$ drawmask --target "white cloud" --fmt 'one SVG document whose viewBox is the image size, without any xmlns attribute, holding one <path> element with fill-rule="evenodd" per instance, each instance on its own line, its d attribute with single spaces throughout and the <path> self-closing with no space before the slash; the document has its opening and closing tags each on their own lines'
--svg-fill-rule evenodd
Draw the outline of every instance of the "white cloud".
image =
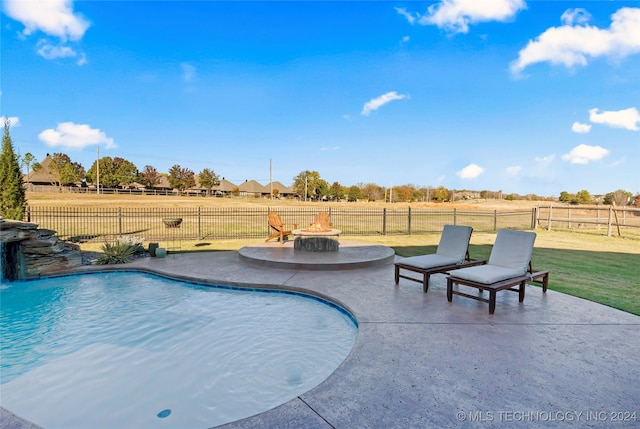
<svg viewBox="0 0 640 429">
<path fill-rule="evenodd" d="M 522 169 L 522 167 L 520 166 L 511 166 L 506 168 L 506 173 L 510 176 L 516 176 L 519 174 Z"/>
<path fill-rule="evenodd" d="M 476 178 L 484 172 L 484 168 L 472 163 L 456 173 L 461 179 L 471 179 Z"/>
<path fill-rule="evenodd" d="M 530 40 L 525 48 L 520 50 L 518 59 L 512 63 L 510 67 L 513 74 L 517 75 L 530 65 L 541 62 L 549 62 L 555 65 L 562 65 L 566 67 L 585 66 L 590 58 L 605 56 L 616 58 L 622 58 L 640 52 L 640 8 L 621 8 L 612 15 L 612 22 L 608 30 L 588 25 L 589 14 L 582 9 L 569 9 L 561 17 L 564 25 L 547 29 L 534 40 Z"/>
<path fill-rule="evenodd" d="M 400 8 L 396 7 L 395 9 L 397 13 L 405 17 L 410 24 L 414 24 L 419 17 L 419 14 L 414 14 L 407 11 L 406 8 Z"/>
<path fill-rule="evenodd" d="M 570 152 L 562 156 L 562 159 L 566 160 L 573 164 L 586 164 L 592 161 L 596 161 L 602 158 L 608 154 L 609 150 L 606 149 L 599 146 L 592 146 L 581 144 L 572 149 Z"/>
<path fill-rule="evenodd" d="M 441 2 L 430 6 L 425 14 L 411 13 L 404 8 L 396 8 L 396 11 L 407 19 L 410 24 L 418 23 L 422 25 L 435 25 L 448 31 L 455 33 L 467 33 L 469 30 L 469 25 L 481 22 L 498 21 L 504 22 L 513 18 L 519 10 L 527 8 L 524 0 L 443 0 Z"/>
<path fill-rule="evenodd" d="M 399 100 L 403 99 L 408 96 L 404 94 L 399 94 L 395 91 L 391 91 L 384 94 L 365 103 L 361 112 L 361 115 L 368 116 L 371 112 L 376 110 L 388 103 L 395 100 Z"/>
<path fill-rule="evenodd" d="M 561 16 L 561 22 L 566 25 L 581 24 L 586 24 L 591 18 L 591 14 L 583 8 L 576 8 L 574 9 L 569 9 L 564 12 Z"/>
<path fill-rule="evenodd" d="M 410 36 L 405 36 L 401 39 L 403 43 L 408 43 L 410 40 Z"/>
<path fill-rule="evenodd" d="M 50 147 L 61 147 L 69 149 L 81 149 L 88 146 L 100 144 L 105 144 L 107 148 L 113 148 L 117 147 L 112 138 L 107 137 L 105 133 L 98 129 L 92 129 L 89 125 L 81 124 L 76 124 L 72 122 L 59 123 L 56 129 L 48 129 L 41 132 L 38 136 L 40 140 Z"/>
<path fill-rule="evenodd" d="M 74 13 L 72 0 L 41 0 L 37 1 L 21 0 L 5 0 L 4 5 L 5 13 L 10 17 L 22 23 L 25 27 L 23 34 L 27 36 L 32 34 L 37 31 L 41 31 L 48 35 L 58 37 L 61 41 L 74 40 L 80 40 L 83 36 L 90 24 L 84 17 L 79 14 Z"/>
<path fill-rule="evenodd" d="M 81 53 L 77 62 L 75 63 L 79 66 L 82 66 L 88 63 L 88 61 L 86 55 L 83 53 Z"/>
<path fill-rule="evenodd" d="M 186 82 L 191 82 L 193 81 L 195 77 L 196 69 L 195 67 L 187 63 L 181 63 L 181 67 L 183 72 L 183 80 Z"/>
<path fill-rule="evenodd" d="M 50 60 L 58 58 L 74 57 L 78 55 L 73 48 L 66 46 L 55 46 L 51 44 L 45 39 L 40 39 L 37 45 L 38 47 L 37 53 L 44 58 Z"/>
<path fill-rule="evenodd" d="M 335 151 L 339 150 L 339 146 L 334 146 L 332 147 L 321 147 L 320 150 L 323 151 Z"/>
<path fill-rule="evenodd" d="M 604 111 L 599 114 L 599 109 L 595 108 L 589 110 L 590 115 L 589 120 L 593 123 L 604 124 L 616 128 L 622 128 L 633 131 L 639 131 L 640 113 L 636 108 L 630 108 L 617 111 Z"/>
<path fill-rule="evenodd" d="M 22 39 L 39 31 L 47 36 L 59 39 L 59 43 L 53 43 L 45 39 L 40 39 L 37 44 L 37 53 L 44 58 L 50 60 L 61 58 L 79 58 L 76 64 L 81 66 L 87 63 L 85 54 L 79 54 L 71 47 L 66 45 L 70 41 L 79 41 L 84 35 L 90 24 L 82 15 L 73 12 L 73 0 L 4 0 L 4 10 L 7 15 L 23 24 L 25 28 L 20 35 Z"/>
<path fill-rule="evenodd" d="M 591 129 L 591 125 L 578 122 L 574 122 L 571 128 L 573 132 L 582 134 L 587 133 L 589 133 Z"/>
<path fill-rule="evenodd" d="M 555 158 L 555 154 L 551 154 L 543 157 L 535 157 L 535 160 L 538 165 L 542 167 L 545 167 L 552 163 Z"/>
</svg>

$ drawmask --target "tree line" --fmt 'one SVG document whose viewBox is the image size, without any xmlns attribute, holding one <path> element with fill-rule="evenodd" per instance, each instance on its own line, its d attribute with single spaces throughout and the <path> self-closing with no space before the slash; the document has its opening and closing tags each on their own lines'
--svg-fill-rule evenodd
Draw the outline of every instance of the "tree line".
<svg viewBox="0 0 640 429">
<path fill-rule="evenodd" d="M 468 199 L 496 199 L 542 201 L 555 199 L 534 194 L 520 195 L 515 193 L 503 194 L 502 190 L 496 191 L 485 190 L 479 191 L 449 189 L 443 186 L 434 187 L 409 184 L 388 187 L 384 187 L 374 183 L 359 183 L 348 187 L 337 182 L 330 183 L 321 177 L 318 171 L 304 170 L 294 177 L 292 188 L 297 198 L 313 201 L 363 201 L 416 202 L 444 202 Z M 154 167 L 147 164 L 141 172 L 132 162 L 120 157 L 103 157 L 93 163 L 87 172 L 80 163 L 73 162 L 67 154 L 61 153 L 50 155 L 49 171 L 57 184 L 64 185 L 74 184 L 82 181 L 93 184 L 100 183 L 101 187 L 114 188 L 125 187 L 137 182 L 149 190 L 159 186 L 163 176 L 166 176 L 170 187 L 182 191 L 196 186 L 196 173 L 177 164 L 173 165 L 166 174 L 160 172 Z M 614 204 L 621 206 L 629 204 L 640 206 L 640 195 L 633 197 L 631 192 L 620 189 L 599 197 L 592 196 L 586 189 L 573 194 L 563 190 L 560 194 L 559 201 L 574 204 Z M 213 169 L 205 168 L 197 174 L 199 186 L 211 194 L 212 188 L 220 184 L 220 177 Z M 32 154 L 28 153 L 19 159 L 22 166 L 26 168 L 28 177 L 30 171 L 39 172 L 43 167 L 35 161 Z"/>
<path fill-rule="evenodd" d="M 182 191 L 196 186 L 196 174 L 191 170 L 176 164 L 172 166 L 167 174 L 160 173 L 156 168 L 147 164 L 141 172 L 135 165 L 126 159 L 119 157 L 113 158 L 106 156 L 94 161 L 87 172 L 80 163 L 73 162 L 67 154 L 61 153 L 56 153 L 52 155 L 46 154 L 50 159 L 48 166 L 48 171 L 51 175 L 55 183 L 61 186 L 68 185 L 74 185 L 78 183 L 89 183 L 103 187 L 110 188 L 126 187 L 138 183 L 149 189 L 153 189 L 161 184 L 162 177 L 166 175 L 170 187 Z M 213 169 L 205 168 L 198 175 L 199 185 L 210 193 L 212 188 L 220 183 L 219 177 Z M 27 178 L 31 171 L 36 172 L 43 170 L 41 163 L 35 162 L 32 154 L 28 153 L 21 157 L 21 163 L 27 170 Z"/>
<path fill-rule="evenodd" d="M 558 201 L 573 204 L 596 204 L 601 203 L 607 205 L 613 205 L 622 206 L 629 205 L 640 206 L 640 193 L 634 197 L 632 193 L 625 190 L 620 189 L 606 194 L 600 198 L 593 196 L 586 190 L 582 190 L 574 194 L 564 191 L 560 193 Z"/>
<path fill-rule="evenodd" d="M 542 197 L 534 194 L 520 195 L 514 193 L 503 195 L 502 191 L 493 191 L 451 190 L 444 187 L 418 186 L 410 184 L 388 187 L 383 187 L 374 183 L 360 183 L 350 186 L 345 186 L 336 181 L 330 184 L 316 171 L 304 170 L 294 177 L 292 187 L 295 195 L 301 199 L 315 201 L 360 201 L 411 202 L 441 202 L 480 198 L 485 199 L 530 200 L 534 201 L 553 200 L 553 197 Z M 155 167 L 147 165 L 140 172 L 132 162 L 120 157 L 103 157 L 95 161 L 87 172 L 79 162 L 73 162 L 67 154 L 61 153 L 50 154 L 49 171 L 57 185 L 73 185 L 79 182 L 97 184 L 109 188 L 126 187 L 136 182 L 150 189 L 157 187 L 166 175 L 170 187 L 182 191 L 196 186 L 196 173 L 175 163 L 167 174 L 159 173 Z M 0 216 L 12 219 L 21 219 L 26 202 L 23 184 L 22 168 L 26 168 L 28 178 L 32 172 L 39 172 L 43 167 L 30 152 L 21 157 L 15 153 L 10 135 L 10 124 L 8 118 L 4 118 L 4 130 L 0 163 Z M 599 198 L 592 196 L 586 189 L 573 194 L 562 190 L 558 201 L 573 204 L 612 204 L 620 206 L 629 205 L 640 207 L 640 194 L 635 196 L 629 191 L 618 189 Z M 211 194 L 212 188 L 220 184 L 219 176 L 213 169 L 205 168 L 197 174 L 199 186 Z M 274 196 L 278 196 L 274 189 Z"/>
</svg>

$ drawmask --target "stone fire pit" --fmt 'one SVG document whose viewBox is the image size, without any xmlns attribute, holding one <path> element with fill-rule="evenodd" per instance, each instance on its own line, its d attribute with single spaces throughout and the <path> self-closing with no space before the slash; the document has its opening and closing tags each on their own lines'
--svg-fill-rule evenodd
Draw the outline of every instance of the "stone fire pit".
<svg viewBox="0 0 640 429">
<path fill-rule="evenodd" d="M 294 250 L 298 251 L 315 252 L 336 252 L 339 248 L 339 243 L 338 238 L 341 231 L 337 229 L 331 229 L 332 226 L 329 214 L 326 212 L 320 212 L 316 217 L 313 223 L 306 229 L 296 229 L 291 232 L 294 237 Z"/>
<path fill-rule="evenodd" d="M 341 230 L 335 229 L 330 229 L 318 231 L 307 229 L 297 229 L 292 231 L 292 235 L 295 237 L 294 242 L 294 250 L 298 251 L 315 252 L 333 252 L 339 250 L 339 242 L 338 240 Z"/>
</svg>

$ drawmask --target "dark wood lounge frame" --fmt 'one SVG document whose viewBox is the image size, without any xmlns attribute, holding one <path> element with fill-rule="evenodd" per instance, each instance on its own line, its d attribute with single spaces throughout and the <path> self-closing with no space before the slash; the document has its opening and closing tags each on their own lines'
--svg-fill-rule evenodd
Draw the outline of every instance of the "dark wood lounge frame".
<svg viewBox="0 0 640 429">
<path fill-rule="evenodd" d="M 452 302 L 453 295 L 458 295 L 480 301 L 489 303 L 489 314 L 494 314 L 496 303 L 496 292 L 507 289 L 519 293 L 519 302 L 523 302 L 525 295 L 525 289 L 526 283 L 533 283 L 540 284 L 544 294 L 547 291 L 549 270 L 533 271 L 531 267 L 531 263 L 529 263 L 528 274 L 522 276 L 504 280 L 491 284 L 485 284 L 463 279 L 452 277 L 450 274 L 447 278 L 447 298 L 449 302 Z M 489 290 L 489 299 L 479 296 L 475 296 L 452 289 L 454 284 L 462 285 L 477 288 L 479 289 L 481 294 L 484 290 Z M 513 286 L 520 286 L 516 288 Z"/>
<path fill-rule="evenodd" d="M 443 273 L 447 274 L 452 270 L 479 265 L 486 264 L 487 260 L 471 259 L 467 250 L 467 252 L 464 261 L 460 264 L 452 264 L 425 269 L 409 265 L 403 264 L 402 261 L 395 263 L 395 284 L 399 284 L 399 279 L 402 278 L 423 284 L 423 292 L 427 294 L 429 278 L 433 274 Z M 422 279 L 420 279 L 406 275 L 400 274 L 400 269 L 411 271 L 422 275 Z"/>
</svg>

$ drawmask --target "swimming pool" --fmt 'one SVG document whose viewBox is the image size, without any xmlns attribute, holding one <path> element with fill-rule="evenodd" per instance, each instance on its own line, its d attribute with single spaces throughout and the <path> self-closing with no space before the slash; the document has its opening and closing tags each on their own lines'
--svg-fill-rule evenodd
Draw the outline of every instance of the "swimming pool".
<svg viewBox="0 0 640 429">
<path fill-rule="evenodd" d="M 1 405 L 20 416 L 46 428 L 207 428 L 266 411 L 309 390 L 327 378 L 345 358 L 353 346 L 357 333 L 356 323 L 345 310 L 319 299 L 293 293 L 205 286 L 138 272 L 114 272 L 69 276 L 8 284 L 0 292 L 1 366 Z"/>
</svg>

